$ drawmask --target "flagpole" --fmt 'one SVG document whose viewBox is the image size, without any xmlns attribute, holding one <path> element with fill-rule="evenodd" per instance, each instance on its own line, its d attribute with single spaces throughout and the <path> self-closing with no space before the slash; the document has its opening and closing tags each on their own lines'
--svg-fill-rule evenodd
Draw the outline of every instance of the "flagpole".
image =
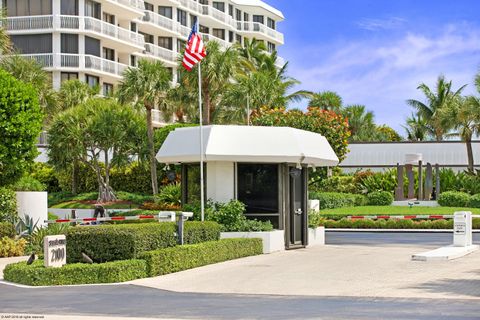
<svg viewBox="0 0 480 320">
<path fill-rule="evenodd" d="M 199 114 L 200 122 L 199 120 L 200 136 L 200 190 L 201 212 L 201 221 L 204 221 L 204 167 L 203 169 L 204 161 L 204 154 L 203 147 L 204 143 L 203 130 L 203 120 L 202 107 L 202 103 L 201 78 L 202 80 L 201 73 L 201 60 L 198 63 L 198 85 L 199 95 L 198 93 L 199 101 Z M 197 19 L 197 29 L 199 26 L 198 17 Z"/>
</svg>

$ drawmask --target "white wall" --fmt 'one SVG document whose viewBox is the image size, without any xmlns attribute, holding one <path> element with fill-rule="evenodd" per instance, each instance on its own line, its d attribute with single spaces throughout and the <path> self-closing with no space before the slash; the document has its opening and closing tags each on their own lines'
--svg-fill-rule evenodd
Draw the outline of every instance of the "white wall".
<svg viewBox="0 0 480 320">
<path fill-rule="evenodd" d="M 207 199 L 212 199 L 219 202 L 227 202 L 235 198 L 235 179 L 234 162 L 207 162 L 207 178 L 206 176 L 207 184 Z"/>
</svg>

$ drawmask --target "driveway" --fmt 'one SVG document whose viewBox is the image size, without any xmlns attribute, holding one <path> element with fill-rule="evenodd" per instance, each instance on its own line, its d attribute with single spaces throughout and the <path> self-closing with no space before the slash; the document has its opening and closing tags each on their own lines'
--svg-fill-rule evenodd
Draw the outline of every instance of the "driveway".
<svg viewBox="0 0 480 320">
<path fill-rule="evenodd" d="M 430 250 L 432 246 L 416 246 L 396 247 L 345 245 L 328 245 L 245 258 L 159 277 L 132 281 L 131 284 L 178 292 L 203 293 L 285 295 L 322 296 L 365 297 L 459 299 L 471 299 L 480 300 L 480 251 L 456 260 L 440 262 L 422 262 L 409 260 L 412 254 Z"/>
</svg>

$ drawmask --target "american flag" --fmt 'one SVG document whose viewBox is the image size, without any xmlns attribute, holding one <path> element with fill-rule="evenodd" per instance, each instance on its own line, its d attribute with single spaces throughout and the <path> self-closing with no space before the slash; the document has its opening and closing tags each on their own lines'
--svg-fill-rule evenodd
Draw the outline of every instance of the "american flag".
<svg viewBox="0 0 480 320">
<path fill-rule="evenodd" d="M 206 56 L 206 52 L 204 44 L 201 36 L 198 32 L 198 25 L 196 20 L 188 39 L 182 63 L 186 70 L 190 71 L 193 67 L 193 66 L 199 62 Z"/>
</svg>

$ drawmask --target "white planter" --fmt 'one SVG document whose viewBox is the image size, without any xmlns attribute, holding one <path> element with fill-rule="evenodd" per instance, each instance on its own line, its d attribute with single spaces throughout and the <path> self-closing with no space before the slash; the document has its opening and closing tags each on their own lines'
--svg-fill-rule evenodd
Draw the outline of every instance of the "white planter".
<svg viewBox="0 0 480 320">
<path fill-rule="evenodd" d="M 27 192 L 16 192 L 17 206 L 18 215 L 22 218 L 26 215 L 30 216 L 33 220 L 34 223 L 38 221 L 37 226 L 46 226 L 46 223 L 44 221 L 48 219 L 48 192 L 33 192 L 29 191 Z"/>
<path fill-rule="evenodd" d="M 232 238 L 261 238 L 263 243 L 263 253 L 265 254 L 285 250 L 285 234 L 284 230 L 276 230 L 268 232 L 222 232 L 220 236 L 221 239 Z"/>
<path fill-rule="evenodd" d="M 313 210 L 317 212 L 321 211 L 320 210 L 320 201 L 318 200 L 308 200 L 308 208 L 309 210 Z"/>
<path fill-rule="evenodd" d="M 312 246 L 321 245 L 325 245 L 325 227 L 321 226 L 322 227 L 312 228 L 308 228 L 308 247 Z"/>
</svg>

